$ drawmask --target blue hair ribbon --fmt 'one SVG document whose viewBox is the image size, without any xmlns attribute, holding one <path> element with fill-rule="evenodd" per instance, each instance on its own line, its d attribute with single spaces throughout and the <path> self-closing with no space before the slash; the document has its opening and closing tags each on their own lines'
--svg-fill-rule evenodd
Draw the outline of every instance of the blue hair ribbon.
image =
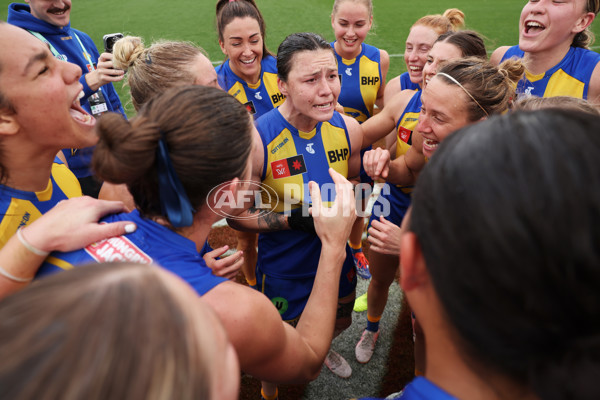
<svg viewBox="0 0 600 400">
<path fill-rule="evenodd" d="M 190 226 L 193 222 L 193 215 L 195 211 L 191 204 L 186 192 L 173 167 L 168 153 L 168 149 L 164 132 L 161 131 L 161 137 L 158 142 L 157 155 L 157 168 L 159 191 L 160 204 L 163 215 L 167 217 L 171 224 L 176 228 Z"/>
</svg>

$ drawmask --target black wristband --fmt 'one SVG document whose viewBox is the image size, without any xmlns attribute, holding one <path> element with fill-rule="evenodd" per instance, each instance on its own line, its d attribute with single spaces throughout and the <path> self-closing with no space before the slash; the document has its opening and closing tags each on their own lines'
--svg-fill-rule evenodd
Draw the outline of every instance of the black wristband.
<svg viewBox="0 0 600 400">
<path fill-rule="evenodd" d="M 300 209 L 299 211 L 293 212 L 289 215 L 287 220 L 289 225 L 290 229 L 295 230 L 311 233 L 316 235 L 316 232 L 314 224 L 314 220 L 311 215 L 305 216 Z"/>
</svg>

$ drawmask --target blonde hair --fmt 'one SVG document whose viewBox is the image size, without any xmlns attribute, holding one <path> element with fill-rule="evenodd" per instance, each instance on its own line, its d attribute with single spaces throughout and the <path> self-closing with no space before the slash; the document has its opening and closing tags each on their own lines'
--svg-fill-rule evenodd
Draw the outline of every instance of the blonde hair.
<svg viewBox="0 0 600 400">
<path fill-rule="evenodd" d="M 416 26 L 422 25 L 432 29 L 439 35 L 451 31 L 456 31 L 463 27 L 465 23 L 465 14 L 460 10 L 455 8 L 448 9 L 442 14 L 427 15 L 419 19 L 412 25 L 411 29 Z"/>
<path fill-rule="evenodd" d="M 178 294 L 165 280 L 164 272 L 152 265 L 112 263 L 83 266 L 51 276 L 17 293 L 2 300 L 0 310 L 2 321 L 0 332 L 3 342 L 0 348 L 0 397 L 15 399 L 53 398 L 108 399 L 210 399 L 213 382 L 211 368 L 216 356 L 211 335 L 198 328 L 198 322 L 209 310 L 196 303 L 197 310 L 191 311 Z"/>
<path fill-rule="evenodd" d="M 344 2 L 346 1 L 350 1 L 363 4 L 367 8 L 369 16 L 370 17 L 374 16 L 373 15 L 373 5 L 372 0 L 334 0 L 334 2 L 332 12 L 332 16 L 333 16 L 337 13 L 339 5 Z"/>
<path fill-rule="evenodd" d="M 189 85 L 194 83 L 196 77 L 192 72 L 190 67 L 199 55 L 207 56 L 203 49 L 190 42 L 172 41 L 159 41 L 146 48 L 141 37 L 127 36 L 115 42 L 113 50 L 113 63 L 115 67 L 127 71 L 127 83 L 130 88 L 132 102 L 136 111 L 152 97 L 174 86 Z"/>
</svg>

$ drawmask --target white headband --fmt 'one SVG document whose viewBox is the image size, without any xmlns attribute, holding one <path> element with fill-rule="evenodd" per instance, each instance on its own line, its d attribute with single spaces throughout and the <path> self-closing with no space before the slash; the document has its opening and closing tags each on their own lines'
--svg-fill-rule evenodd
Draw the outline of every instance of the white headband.
<svg viewBox="0 0 600 400">
<path fill-rule="evenodd" d="M 469 92 L 464 86 L 453 77 L 445 73 L 439 72 L 435 75 L 441 75 L 449 79 L 456 84 L 473 100 L 486 115 L 487 116 L 489 116 L 488 112 L 483 108 L 480 104 Z"/>
</svg>

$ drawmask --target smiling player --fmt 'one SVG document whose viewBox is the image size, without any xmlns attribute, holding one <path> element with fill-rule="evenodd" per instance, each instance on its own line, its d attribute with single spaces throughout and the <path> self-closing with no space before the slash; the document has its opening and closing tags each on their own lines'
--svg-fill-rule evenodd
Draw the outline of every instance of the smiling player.
<svg viewBox="0 0 600 400">
<path fill-rule="evenodd" d="M 525 77 L 518 85 L 517 93 L 542 97 L 551 97 L 563 95 L 586 99 L 597 104 L 600 100 L 600 70 L 598 66 L 600 55 L 588 49 L 593 37 L 588 29 L 600 9 L 600 0 L 567 0 L 563 1 L 541 0 L 531 0 L 524 7 L 521 13 L 519 25 L 519 45 L 511 47 L 503 46 L 494 51 L 490 61 L 496 65 L 510 57 L 522 57 L 528 68 Z"/>
</svg>

